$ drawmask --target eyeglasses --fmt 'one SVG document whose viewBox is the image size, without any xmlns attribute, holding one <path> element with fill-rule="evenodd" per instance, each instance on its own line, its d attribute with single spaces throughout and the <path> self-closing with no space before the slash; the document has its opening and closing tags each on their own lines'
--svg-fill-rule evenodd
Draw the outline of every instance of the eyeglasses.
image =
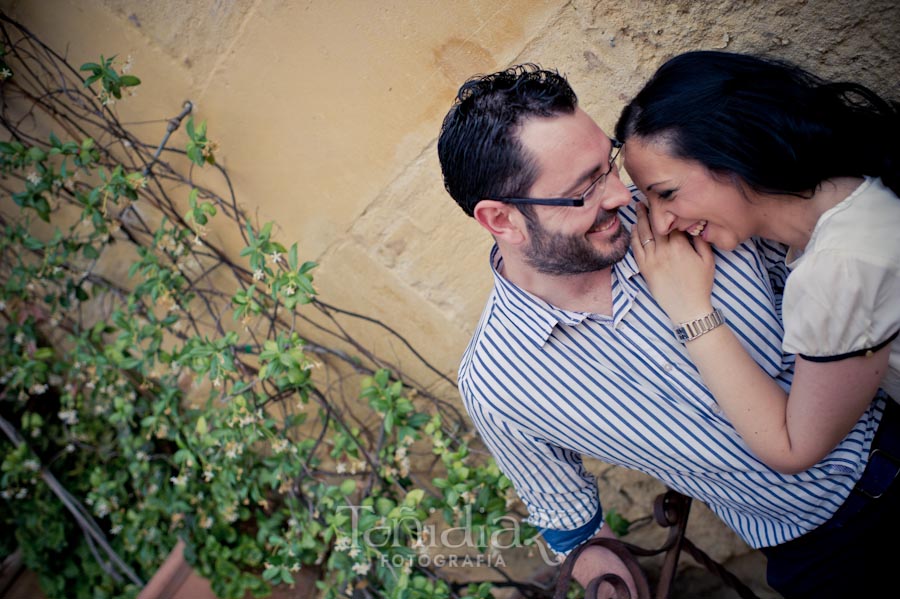
<svg viewBox="0 0 900 599">
<path fill-rule="evenodd" d="M 608 176 L 616 166 L 615 164 L 624 142 L 614 139 L 610 139 L 612 146 L 612 150 L 609 162 L 609 169 L 594 179 L 583 193 L 577 198 L 514 198 L 512 197 L 490 198 L 499 201 L 511 204 L 526 204 L 555 206 L 576 207 L 580 207 L 584 206 L 586 200 L 594 193 L 602 194 L 604 192 Z"/>
</svg>

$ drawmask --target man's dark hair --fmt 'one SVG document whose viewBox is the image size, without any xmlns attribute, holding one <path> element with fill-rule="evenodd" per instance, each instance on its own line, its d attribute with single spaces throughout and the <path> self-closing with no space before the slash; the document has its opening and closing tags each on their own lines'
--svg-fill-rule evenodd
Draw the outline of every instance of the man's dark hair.
<svg viewBox="0 0 900 599">
<path fill-rule="evenodd" d="M 899 153 L 900 121 L 897 105 L 883 99 L 859 83 L 826 81 L 791 63 L 752 55 L 712 51 L 695 51 L 679 55 L 665 62 L 623 111 L 616 127 L 616 137 L 625 143 L 631 136 L 662 139 L 676 157 L 698 161 L 713 172 L 738 177 L 756 192 L 808 197 L 824 180 L 841 176 L 880 176 L 889 187 L 900 193 Z"/>
<path fill-rule="evenodd" d="M 475 205 L 482 199 L 518 196 L 527 192 L 537 175 L 534 161 L 522 148 L 517 131 L 525 119 L 573 113 L 577 105 L 577 97 L 565 78 L 555 71 L 547 71 L 531 63 L 514 66 L 501 72 L 469 79 L 460 88 L 453 106 L 443 121 L 438 143 L 438 152 L 446 190 L 469 216 L 473 215 Z"/>
</svg>

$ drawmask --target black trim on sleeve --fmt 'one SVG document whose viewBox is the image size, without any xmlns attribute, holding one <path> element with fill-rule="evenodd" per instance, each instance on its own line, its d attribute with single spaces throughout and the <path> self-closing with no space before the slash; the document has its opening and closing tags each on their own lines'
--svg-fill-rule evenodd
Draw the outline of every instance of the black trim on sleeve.
<svg viewBox="0 0 900 599">
<path fill-rule="evenodd" d="M 799 356 L 808 361 L 821 363 L 826 362 L 838 361 L 849 358 L 861 356 L 865 355 L 870 352 L 874 353 L 878 351 L 894 341 L 900 333 L 900 331 L 897 331 L 886 340 L 871 348 L 858 350 L 840 355 L 832 356 L 809 356 L 802 354 L 798 354 Z"/>
</svg>

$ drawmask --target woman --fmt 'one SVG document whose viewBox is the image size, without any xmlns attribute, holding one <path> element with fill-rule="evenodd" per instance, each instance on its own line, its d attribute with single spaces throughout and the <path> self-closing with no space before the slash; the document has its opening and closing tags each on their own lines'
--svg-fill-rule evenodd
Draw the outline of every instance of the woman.
<svg viewBox="0 0 900 599">
<path fill-rule="evenodd" d="M 892 575 L 884 564 L 877 564 L 847 548 L 872 545 L 874 539 L 899 532 L 900 485 L 894 484 L 900 459 L 895 402 L 883 393 L 900 400 L 900 184 L 897 149 L 900 144 L 900 109 L 859 84 L 827 82 L 791 64 L 746 55 L 718 52 L 690 52 L 667 61 L 624 110 L 616 127 L 628 173 L 649 204 L 649 212 L 641 205 L 631 238 L 635 259 L 656 300 L 667 313 L 721 409 L 760 460 L 783 473 L 803 472 L 814 465 L 864 472 L 847 502 L 826 524 L 782 545 L 766 548 L 769 584 L 788 597 L 837 596 L 840 580 L 883 581 Z M 783 295 L 784 351 L 796 354 L 795 374 L 789 395 L 757 366 L 711 302 L 714 262 L 710 244 L 727 251 L 751 237 L 789 245 L 785 264 L 790 271 Z M 878 429 L 861 442 L 871 443 L 867 465 L 844 459 L 834 448 L 870 408 L 883 412 Z M 886 491 L 870 491 L 873 476 Z"/>
</svg>

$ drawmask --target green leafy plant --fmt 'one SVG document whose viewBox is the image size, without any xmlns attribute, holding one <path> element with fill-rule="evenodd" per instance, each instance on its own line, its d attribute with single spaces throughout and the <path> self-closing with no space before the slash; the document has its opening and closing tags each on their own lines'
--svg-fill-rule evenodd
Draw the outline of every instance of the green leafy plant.
<svg viewBox="0 0 900 599">
<path fill-rule="evenodd" d="M 89 87 L 99 81 L 101 89 L 100 99 L 105 104 L 109 103 L 110 98 L 121 99 L 123 89 L 136 86 L 141 83 L 140 79 L 133 75 L 117 72 L 114 66 L 116 55 L 106 59 L 101 55 L 99 63 L 89 62 L 82 65 L 79 70 L 92 73 L 83 81 L 83 87 Z"/>
<path fill-rule="evenodd" d="M 533 545 L 535 531 L 519 521 L 510 484 L 492 461 L 471 450 L 478 442 L 453 404 L 436 396 L 346 332 L 342 320 L 373 322 L 321 301 L 314 286 L 315 262 L 301 260 L 297 243 L 280 243 L 270 223 L 256 225 L 241 211 L 234 197 L 194 183 L 190 165 L 215 168 L 230 191 L 226 170 L 217 165 L 205 123 L 186 122 L 186 147 L 147 144 L 122 126 L 108 104 L 141 81 L 116 69 L 115 57 L 84 64 L 85 80 L 60 56 L 1 14 L 5 40 L 18 40 L 3 53 L 5 126 L 10 138 L 0 144 L 3 199 L 0 246 L 0 438 L 0 548 L 5 556 L 18 547 L 49 597 L 134 597 L 181 537 L 187 544 L 186 557 L 220 597 L 265 596 L 273 584 L 293 584 L 308 571 L 325 598 L 348 597 L 361 588 L 370 596 L 396 599 L 490 597 L 494 583 L 458 581 L 422 558 L 433 539 L 433 527 L 464 523 L 478 533 L 477 552 L 491 551 L 491 539 L 514 532 L 519 546 Z M 242 235 L 246 246 L 234 260 L 207 239 L 212 227 L 232 227 Z M 337 341 L 328 347 L 306 336 L 310 330 Z M 129 263 L 127 278 L 116 277 L 108 265 Z M 382 334 L 397 334 L 378 323 Z"/>
</svg>

